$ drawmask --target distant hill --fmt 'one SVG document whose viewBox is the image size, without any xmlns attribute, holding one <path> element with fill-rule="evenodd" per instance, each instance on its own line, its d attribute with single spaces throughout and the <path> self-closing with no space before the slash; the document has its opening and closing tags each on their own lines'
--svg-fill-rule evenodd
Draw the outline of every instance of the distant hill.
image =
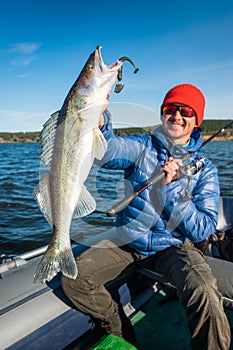
<svg viewBox="0 0 233 350">
<path fill-rule="evenodd" d="M 0 132 L 0 142 L 40 142 L 40 132 L 38 131 L 36 132 Z M 233 120 L 214 120 L 208 119 L 210 120 L 204 120 L 202 124 L 203 133 L 204 139 L 210 135 L 223 128 Z M 143 128 L 127 128 L 117 129 L 114 131 L 116 135 L 126 136 L 135 134 L 136 133 L 144 133 L 142 134 L 150 133 L 156 126 L 150 126 Z M 229 128 L 220 135 L 220 139 L 233 140 L 233 128 Z"/>
<path fill-rule="evenodd" d="M 40 132 L 13 132 L 15 133 L 9 132 L 0 132 L 0 142 L 39 142 L 40 140 Z"/>
<path fill-rule="evenodd" d="M 219 130 L 223 128 L 233 120 L 214 120 L 208 119 L 210 120 L 204 120 L 202 124 L 203 134 L 204 138 L 205 138 L 213 134 Z M 138 128 L 124 128 L 115 130 L 115 134 L 117 135 L 126 136 L 138 133 L 146 134 L 151 132 L 155 127 L 156 126 L 150 126 L 152 127 Z M 223 132 L 220 137 L 222 138 L 233 139 L 233 127 L 232 127 Z"/>
</svg>

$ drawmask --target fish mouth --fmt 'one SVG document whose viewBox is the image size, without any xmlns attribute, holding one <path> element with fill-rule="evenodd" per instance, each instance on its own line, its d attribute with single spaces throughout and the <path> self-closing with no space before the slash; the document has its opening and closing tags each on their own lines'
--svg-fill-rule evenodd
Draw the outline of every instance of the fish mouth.
<svg viewBox="0 0 233 350">
<path fill-rule="evenodd" d="M 112 72 L 119 69 L 122 66 L 123 62 L 119 60 L 116 61 L 116 62 L 109 65 L 105 65 L 105 64 L 102 57 L 101 53 L 102 45 L 101 47 L 100 45 L 96 47 L 95 54 L 95 60 L 101 72 L 105 73 L 110 72 Z"/>
</svg>

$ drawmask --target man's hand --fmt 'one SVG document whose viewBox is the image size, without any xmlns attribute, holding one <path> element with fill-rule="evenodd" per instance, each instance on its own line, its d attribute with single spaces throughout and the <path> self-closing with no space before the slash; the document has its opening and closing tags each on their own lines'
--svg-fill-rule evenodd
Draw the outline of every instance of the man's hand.
<svg viewBox="0 0 233 350">
<path fill-rule="evenodd" d="M 104 103 L 102 111 L 99 122 L 99 128 L 101 129 L 104 125 L 104 118 L 103 114 L 104 112 L 107 108 L 109 103 L 110 93 L 108 93 L 106 97 L 105 103 Z"/>
<path fill-rule="evenodd" d="M 168 184 L 175 180 L 179 178 L 179 171 L 181 163 L 181 159 L 174 159 L 173 157 L 169 157 L 168 160 L 168 162 L 166 162 L 163 168 L 162 168 L 165 173 L 165 184 Z"/>
<path fill-rule="evenodd" d="M 99 122 L 99 127 L 101 130 L 104 125 L 104 118 L 103 114 L 101 114 Z"/>
</svg>

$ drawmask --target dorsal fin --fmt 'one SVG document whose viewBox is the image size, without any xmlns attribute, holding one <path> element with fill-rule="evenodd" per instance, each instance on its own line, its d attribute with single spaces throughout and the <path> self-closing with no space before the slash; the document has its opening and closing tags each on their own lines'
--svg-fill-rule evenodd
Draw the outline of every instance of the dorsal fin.
<svg viewBox="0 0 233 350">
<path fill-rule="evenodd" d="M 53 155 L 54 143 L 56 131 L 59 115 L 59 111 L 58 111 L 54 113 L 53 113 L 47 122 L 44 124 L 43 129 L 41 133 L 41 154 L 40 156 L 42 161 L 45 165 L 50 166 L 51 164 Z"/>
</svg>

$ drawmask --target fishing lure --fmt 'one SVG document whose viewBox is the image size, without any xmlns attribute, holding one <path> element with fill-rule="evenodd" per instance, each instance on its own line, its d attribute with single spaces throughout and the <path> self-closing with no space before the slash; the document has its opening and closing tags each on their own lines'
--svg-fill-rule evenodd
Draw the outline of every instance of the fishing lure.
<svg viewBox="0 0 233 350">
<path fill-rule="evenodd" d="M 117 76 L 118 82 L 115 87 L 114 92 L 116 93 L 120 93 L 124 87 L 124 83 L 120 83 L 120 82 L 122 79 L 122 66 L 121 66 L 118 71 L 118 75 Z M 125 56 L 122 57 L 118 60 L 123 62 L 126 61 L 127 61 L 131 63 L 134 68 L 134 74 L 136 74 L 139 70 L 140 69 L 136 67 L 134 63 L 129 57 Z"/>
</svg>

